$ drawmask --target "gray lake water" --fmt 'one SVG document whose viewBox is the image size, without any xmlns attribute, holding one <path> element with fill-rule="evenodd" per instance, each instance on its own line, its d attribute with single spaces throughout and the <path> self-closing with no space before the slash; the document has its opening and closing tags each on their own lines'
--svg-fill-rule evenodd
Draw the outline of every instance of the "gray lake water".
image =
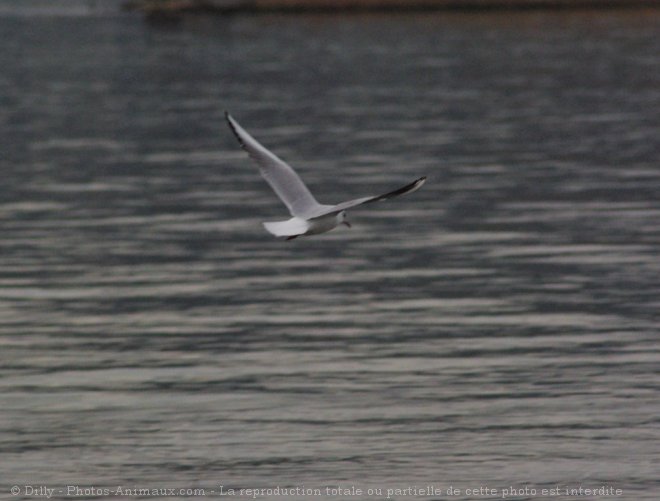
<svg viewBox="0 0 660 501">
<path fill-rule="evenodd" d="M 204 489 L 205 496 L 227 499 L 616 499 L 655 500 L 659 497 L 660 381 L 660 11 L 342 16 L 243 16 L 154 24 L 80 1 L 62 12 L 0 3 L 0 128 L 2 138 L 0 208 L 0 498 L 32 499 L 48 486 L 54 499 L 134 499 L 126 489 Z M 222 117 L 225 109 L 266 145 L 295 166 L 318 198 L 327 203 L 388 191 L 425 174 L 429 182 L 416 194 L 350 212 L 353 227 L 285 243 L 266 234 L 260 222 L 287 218 L 286 210 L 233 139 Z M 583 489 L 603 489 L 590 498 Z"/>
</svg>

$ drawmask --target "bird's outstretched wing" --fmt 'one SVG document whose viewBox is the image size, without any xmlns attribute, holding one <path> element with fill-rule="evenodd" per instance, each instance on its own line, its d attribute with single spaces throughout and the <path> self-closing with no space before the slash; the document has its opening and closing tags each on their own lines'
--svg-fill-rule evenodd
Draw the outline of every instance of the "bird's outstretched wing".
<svg viewBox="0 0 660 501">
<path fill-rule="evenodd" d="M 292 216 L 307 217 L 311 214 L 324 210 L 328 206 L 320 205 L 291 166 L 280 159 L 257 141 L 238 124 L 229 113 L 225 112 L 225 116 L 230 128 L 242 147 L 259 166 L 262 175 L 289 210 Z"/>
<path fill-rule="evenodd" d="M 409 193 L 416 191 L 425 183 L 426 177 L 424 176 L 398 189 L 381 195 L 365 197 L 348 201 L 326 208 L 326 206 L 321 206 L 324 208 L 314 217 L 319 217 L 325 215 L 338 212 L 352 208 L 357 206 L 385 200 Z"/>
</svg>

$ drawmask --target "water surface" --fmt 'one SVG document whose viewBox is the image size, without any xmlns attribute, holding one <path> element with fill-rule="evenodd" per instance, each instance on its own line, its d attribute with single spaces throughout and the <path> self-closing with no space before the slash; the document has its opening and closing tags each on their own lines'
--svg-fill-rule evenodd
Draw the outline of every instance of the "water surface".
<svg viewBox="0 0 660 501">
<path fill-rule="evenodd" d="M 331 16 L 192 18 L 177 24 L 149 25 L 139 19 L 76 6 L 67 16 L 11 10 L 3 2 L 0 19 L 4 48 L 0 53 L 0 127 L 2 134 L 0 209 L 0 444 L 3 493 L 16 484 L 28 500 L 27 486 L 45 485 L 59 489 L 54 498 L 68 499 L 66 487 L 206 488 L 208 497 L 228 488 L 362 488 L 362 495 L 323 495 L 327 499 L 384 499 L 389 489 L 400 489 L 391 499 L 475 499 L 465 489 L 484 487 L 496 490 L 534 488 L 539 492 L 509 499 L 541 499 L 541 489 L 613 486 L 624 491 L 618 499 L 657 499 L 660 254 L 660 12 L 639 10 L 603 13 L 376 16 Z M 284 243 L 268 236 L 259 223 L 284 218 L 287 212 L 234 141 L 222 118 L 225 108 L 266 145 L 295 166 L 322 203 L 389 191 L 423 174 L 430 178 L 423 189 L 405 198 L 350 213 L 353 228 Z M 427 486 L 442 489 L 442 495 L 404 492 Z M 260 499 L 301 499 L 305 496 L 264 495 Z M 562 491 L 551 499 L 576 499 Z"/>
</svg>

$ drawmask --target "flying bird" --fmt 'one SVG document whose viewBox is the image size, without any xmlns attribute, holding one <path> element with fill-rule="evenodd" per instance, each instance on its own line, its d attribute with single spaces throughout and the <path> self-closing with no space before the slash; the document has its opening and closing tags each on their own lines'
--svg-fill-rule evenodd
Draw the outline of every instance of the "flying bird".
<svg viewBox="0 0 660 501">
<path fill-rule="evenodd" d="M 288 220 L 262 223 L 268 232 L 278 237 L 285 237 L 289 240 L 305 235 L 313 235 L 327 232 L 342 224 L 351 227 L 346 217 L 346 210 L 362 205 L 384 200 L 415 191 L 424 184 L 426 177 L 422 177 L 400 188 L 382 195 L 359 198 L 334 205 L 320 204 L 315 198 L 294 170 L 290 166 L 260 144 L 237 123 L 229 113 L 225 112 L 226 120 L 241 146 L 258 165 L 262 175 L 289 210 L 292 217 Z"/>
</svg>

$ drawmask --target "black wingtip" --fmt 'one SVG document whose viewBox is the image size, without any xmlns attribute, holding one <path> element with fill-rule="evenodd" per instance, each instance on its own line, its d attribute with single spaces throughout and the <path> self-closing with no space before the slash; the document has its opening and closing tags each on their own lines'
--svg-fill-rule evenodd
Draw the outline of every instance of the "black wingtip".
<svg viewBox="0 0 660 501">
<path fill-rule="evenodd" d="M 401 194 L 407 193 L 411 193 L 419 189 L 426 182 L 427 178 L 426 176 L 422 176 L 414 181 L 410 184 L 403 188 Z"/>
<path fill-rule="evenodd" d="M 233 121 L 233 117 L 226 111 L 225 112 L 225 117 L 229 127 L 239 144 L 243 149 L 246 149 L 245 145 L 234 125 Z"/>
<path fill-rule="evenodd" d="M 225 110 L 224 113 L 225 119 L 229 126 L 236 135 L 236 128 L 234 124 L 236 123 L 235 119 L 233 117 L 229 112 Z"/>
</svg>

